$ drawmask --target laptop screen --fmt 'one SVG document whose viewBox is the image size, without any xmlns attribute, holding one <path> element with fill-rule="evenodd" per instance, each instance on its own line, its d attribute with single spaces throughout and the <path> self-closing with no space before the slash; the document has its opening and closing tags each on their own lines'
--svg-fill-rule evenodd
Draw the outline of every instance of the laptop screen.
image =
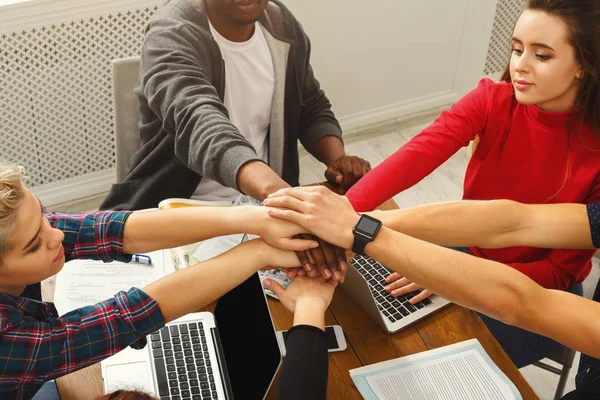
<svg viewBox="0 0 600 400">
<path fill-rule="evenodd" d="M 219 300 L 214 313 L 232 389 L 233 394 L 235 399 L 263 399 L 279 367 L 281 360 L 281 356 L 268 306 L 258 274 L 254 274 L 246 281 L 225 295 Z"/>
</svg>

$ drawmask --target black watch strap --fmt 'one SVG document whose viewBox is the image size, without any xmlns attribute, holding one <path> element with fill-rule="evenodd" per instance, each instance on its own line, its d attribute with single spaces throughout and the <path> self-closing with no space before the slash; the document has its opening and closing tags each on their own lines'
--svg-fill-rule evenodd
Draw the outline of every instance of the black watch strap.
<svg viewBox="0 0 600 400">
<path fill-rule="evenodd" d="M 355 232 L 354 235 L 354 240 L 352 248 L 352 252 L 364 255 L 364 251 L 366 246 L 372 239 L 361 235 Z"/>
</svg>

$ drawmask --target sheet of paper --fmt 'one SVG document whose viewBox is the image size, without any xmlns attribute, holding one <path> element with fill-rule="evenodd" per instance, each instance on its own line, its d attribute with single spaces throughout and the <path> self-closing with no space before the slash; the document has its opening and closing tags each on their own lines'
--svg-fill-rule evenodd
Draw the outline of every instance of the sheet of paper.
<svg viewBox="0 0 600 400">
<path fill-rule="evenodd" d="M 192 256 L 200 262 L 203 262 L 226 252 L 241 243 L 244 236 L 244 234 L 236 234 L 232 235 L 229 235 L 217 237 L 205 240 L 192 252 Z"/>
<path fill-rule="evenodd" d="M 119 262 L 105 263 L 101 261 L 85 260 L 74 260 L 67 263 L 57 275 L 54 298 L 54 302 L 60 315 L 75 309 L 96 303 L 108 299 L 121 290 L 128 290 L 133 287 L 141 288 L 165 275 L 162 251 L 148 253 L 152 260 L 152 265 Z"/>
<path fill-rule="evenodd" d="M 467 399 L 513 400 L 522 399 L 516 388 L 492 361 L 476 339 L 413 355 L 368 366 L 350 371 L 352 378 L 365 399 L 394 400 L 442 400 Z"/>
</svg>

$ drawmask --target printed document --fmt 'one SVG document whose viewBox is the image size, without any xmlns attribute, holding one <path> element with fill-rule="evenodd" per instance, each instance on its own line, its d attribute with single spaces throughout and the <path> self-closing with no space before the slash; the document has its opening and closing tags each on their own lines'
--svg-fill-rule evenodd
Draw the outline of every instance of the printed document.
<svg viewBox="0 0 600 400">
<path fill-rule="evenodd" d="M 490 400 L 516 400 L 522 398 L 513 384 L 496 366 L 476 339 L 475 339 L 405 357 L 351 370 L 350 375 L 364 398 L 368 400 L 432 400 L 436 399 L 445 400 L 473 399 Z"/>
</svg>

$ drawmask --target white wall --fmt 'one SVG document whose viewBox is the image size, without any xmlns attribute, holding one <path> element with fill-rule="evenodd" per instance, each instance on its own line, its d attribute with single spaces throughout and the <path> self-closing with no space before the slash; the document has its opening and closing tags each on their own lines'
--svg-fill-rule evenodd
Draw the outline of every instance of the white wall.
<svg viewBox="0 0 600 400">
<path fill-rule="evenodd" d="M 494 18 L 496 0 L 382 0 L 370 1 L 348 0 L 283 0 L 300 21 L 309 35 L 313 46 L 312 63 L 317 77 L 326 91 L 344 128 L 352 128 L 439 106 L 456 100 L 474 86 L 483 73 L 486 54 Z"/>
</svg>

